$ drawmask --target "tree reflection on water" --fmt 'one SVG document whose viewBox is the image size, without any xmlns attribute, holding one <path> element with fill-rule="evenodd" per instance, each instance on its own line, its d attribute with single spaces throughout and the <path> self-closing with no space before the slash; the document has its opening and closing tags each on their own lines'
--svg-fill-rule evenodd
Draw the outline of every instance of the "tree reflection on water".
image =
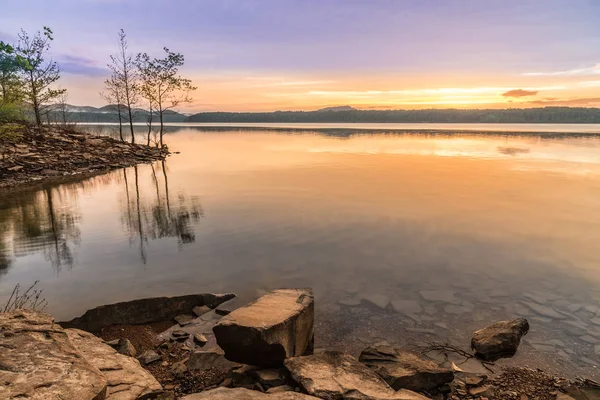
<svg viewBox="0 0 600 400">
<path fill-rule="evenodd" d="M 138 166 L 112 172 L 72 183 L 45 185 L 38 189 L 26 190 L 10 193 L 0 199 L 0 275 L 5 274 L 17 258 L 40 253 L 58 273 L 64 266 L 72 268 L 76 261 L 76 251 L 81 242 L 81 231 L 80 227 L 82 220 L 78 204 L 79 197 L 94 189 L 114 184 L 124 186 L 120 221 L 129 236 L 131 245 L 137 244 L 141 261 L 145 264 L 147 260 L 147 247 L 149 241 L 166 238 L 176 238 L 179 248 L 195 241 L 194 225 L 203 217 L 203 211 L 197 198 L 193 197 L 188 199 L 184 193 L 171 194 L 169 189 L 168 168 L 165 161 L 156 162 L 150 166 Z M 149 176 L 145 176 L 146 170 L 150 172 Z"/>
<path fill-rule="evenodd" d="M 177 242 L 180 248 L 184 245 L 195 241 L 195 234 L 192 223 L 197 223 L 204 214 L 201 206 L 197 198 L 193 197 L 189 200 L 184 193 L 178 193 L 174 200 L 169 190 L 168 169 L 165 160 L 151 164 L 151 180 L 154 194 L 150 195 L 141 194 L 140 182 L 141 178 L 138 166 L 133 167 L 133 175 L 132 188 L 130 182 L 130 175 L 132 171 L 123 170 L 123 179 L 125 191 L 125 199 L 121 202 L 124 207 L 121 218 L 130 236 L 130 243 L 139 242 L 140 258 L 144 264 L 147 262 L 146 247 L 148 240 L 154 240 L 164 238 L 177 238 Z"/>
</svg>

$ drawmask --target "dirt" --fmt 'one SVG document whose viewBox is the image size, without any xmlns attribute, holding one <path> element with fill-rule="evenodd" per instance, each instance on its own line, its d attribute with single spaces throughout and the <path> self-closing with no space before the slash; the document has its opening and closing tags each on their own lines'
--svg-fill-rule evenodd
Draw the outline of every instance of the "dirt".
<svg viewBox="0 0 600 400">
<path fill-rule="evenodd" d="M 162 322 L 144 325 L 115 325 L 102 329 L 98 336 L 107 341 L 118 339 L 128 339 L 134 346 L 138 355 L 147 350 L 153 350 L 162 356 L 160 360 L 144 366 L 159 382 L 165 390 L 173 391 L 177 396 L 194 393 L 215 387 L 227 377 L 228 371 L 212 368 L 205 370 L 190 371 L 180 374 L 174 373 L 171 368 L 176 363 L 186 360 L 189 356 L 189 350 L 179 343 L 171 342 L 161 345 L 157 337 L 161 333 L 174 325 L 171 321 Z"/>
<path fill-rule="evenodd" d="M 144 145 L 119 141 L 105 136 L 95 136 L 77 131 L 71 128 L 62 128 L 54 126 L 39 128 L 27 125 L 10 124 L 10 129 L 16 133 L 12 140 L 4 140 L 0 142 L 0 188 L 14 187 L 34 183 L 57 180 L 76 175 L 87 175 L 148 162 L 164 159 L 169 153 L 166 148 L 161 149 Z M 6 128 L 9 124 L 5 124 L 1 127 Z"/>
</svg>

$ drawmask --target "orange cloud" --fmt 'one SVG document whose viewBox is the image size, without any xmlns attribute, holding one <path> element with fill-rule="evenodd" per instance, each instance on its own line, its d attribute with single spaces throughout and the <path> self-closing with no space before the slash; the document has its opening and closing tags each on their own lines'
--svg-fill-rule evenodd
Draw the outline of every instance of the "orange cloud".
<svg viewBox="0 0 600 400">
<path fill-rule="evenodd" d="M 510 90 L 502 94 L 502 96 L 507 97 L 513 97 L 517 98 L 529 96 L 533 96 L 537 95 L 538 91 L 526 90 L 520 89 L 516 89 L 514 90 Z"/>
</svg>

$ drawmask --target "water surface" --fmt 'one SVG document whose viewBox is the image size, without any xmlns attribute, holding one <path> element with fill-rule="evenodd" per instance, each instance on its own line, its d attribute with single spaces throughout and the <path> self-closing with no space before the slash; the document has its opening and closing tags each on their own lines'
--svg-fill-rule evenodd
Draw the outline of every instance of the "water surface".
<svg viewBox="0 0 600 400">
<path fill-rule="evenodd" d="M 600 323 L 600 139 L 596 136 L 509 135 L 460 132 L 452 134 L 388 133 L 303 130 L 285 131 L 257 128 L 176 127 L 171 127 L 165 140 L 173 154 L 167 161 L 118 170 L 103 175 L 24 190 L 0 192 L 0 301 L 4 300 L 19 281 L 23 286 L 40 279 L 50 312 L 60 320 L 72 318 L 97 305 L 152 296 L 232 291 L 248 301 L 275 287 L 314 287 L 317 301 L 317 346 L 332 346 L 354 352 L 374 341 L 385 340 L 400 345 L 426 341 L 449 341 L 467 349 L 471 332 L 493 321 L 516 316 L 527 316 L 533 328 L 514 361 L 573 376 L 581 374 L 598 378 Z M 386 310 L 368 304 L 369 299 L 384 303 Z"/>
</svg>

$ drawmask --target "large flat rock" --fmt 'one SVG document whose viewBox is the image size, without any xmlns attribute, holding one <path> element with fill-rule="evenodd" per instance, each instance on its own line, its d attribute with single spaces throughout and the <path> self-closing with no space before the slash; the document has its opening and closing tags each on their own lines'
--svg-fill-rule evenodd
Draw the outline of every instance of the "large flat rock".
<svg viewBox="0 0 600 400">
<path fill-rule="evenodd" d="M 135 325 L 166 321 L 182 314 L 191 314 L 195 306 L 207 306 L 213 309 L 222 303 L 235 297 L 235 294 L 215 294 L 205 293 L 173 297 L 160 297 L 136 300 L 100 306 L 87 311 L 80 317 L 60 323 L 64 328 L 74 328 L 96 333 L 105 327 L 118 324 L 130 324 Z"/>
<path fill-rule="evenodd" d="M 107 382 L 106 400 L 123 400 L 150 399 L 163 392 L 161 385 L 146 369 L 142 368 L 138 360 L 118 353 L 115 349 L 105 343 L 99 338 L 90 333 L 75 329 L 66 329 L 70 341 L 88 361 L 105 375 Z"/>
<path fill-rule="evenodd" d="M 224 350 L 226 358 L 232 361 L 252 365 L 269 366 L 280 365 L 287 358 L 299 356 L 312 351 L 312 346 L 314 322 L 314 297 L 311 289 L 280 289 L 272 291 L 246 306 L 237 309 L 221 319 L 213 328 L 218 345 Z"/>
<path fill-rule="evenodd" d="M 365 364 L 380 376 L 395 390 L 403 389 L 407 389 L 415 391 L 427 391 L 436 388 L 453 381 L 454 377 L 452 370 L 440 367 L 436 362 L 422 358 L 414 353 L 388 346 L 381 345 L 379 346 L 371 346 L 365 349 L 359 357 L 359 361 Z"/>
<path fill-rule="evenodd" d="M 0 313 L 0 399 L 39 400 L 105 400 L 107 390 L 107 380 L 103 373 L 83 356 L 70 341 L 65 330 L 55 323 L 50 315 L 33 311 L 20 310 L 7 313 Z"/>
<path fill-rule="evenodd" d="M 219 388 L 185 396 L 179 400 L 315 400 L 315 397 L 293 392 L 274 393 L 272 394 L 263 393 L 259 391 L 240 388 Z"/>
<path fill-rule="evenodd" d="M 403 389 L 396 391 L 389 386 L 384 380 L 367 366 L 359 362 L 350 355 L 338 352 L 325 352 L 320 354 L 287 359 L 284 364 L 294 380 L 309 394 L 327 400 L 337 400 L 341 399 L 352 400 L 385 400 L 389 399 L 400 400 L 423 400 L 428 399 L 417 393 Z"/>
</svg>

